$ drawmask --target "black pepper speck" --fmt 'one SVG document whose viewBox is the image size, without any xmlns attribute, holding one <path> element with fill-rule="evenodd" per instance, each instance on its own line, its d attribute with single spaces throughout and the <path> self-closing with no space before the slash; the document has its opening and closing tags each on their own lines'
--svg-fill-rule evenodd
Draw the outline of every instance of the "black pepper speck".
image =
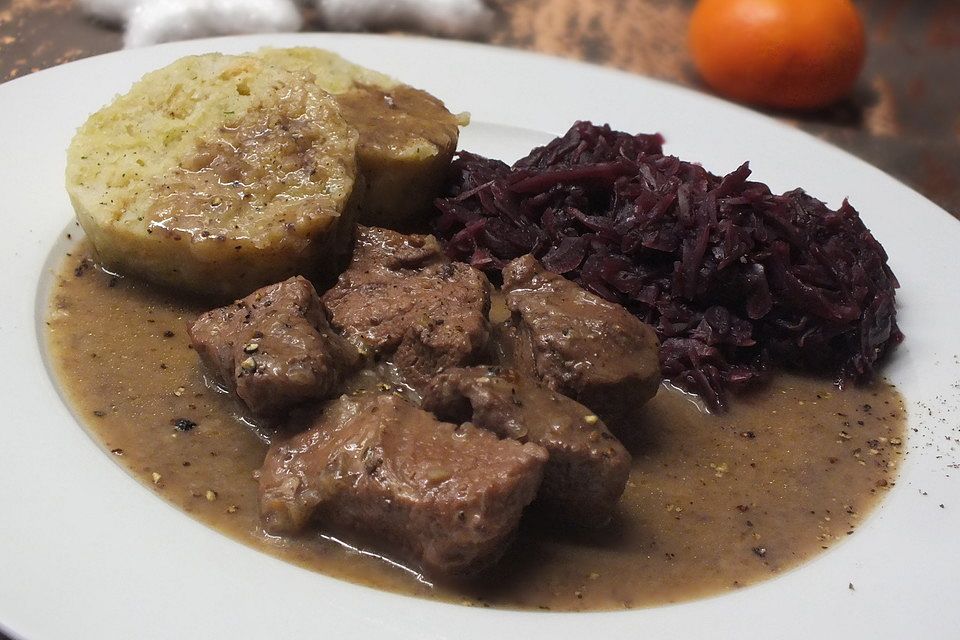
<svg viewBox="0 0 960 640">
<path fill-rule="evenodd" d="M 179 418 L 172 421 L 175 428 L 180 431 L 186 432 L 191 430 L 198 425 L 197 423 L 189 419 L 185 418 Z"/>
</svg>

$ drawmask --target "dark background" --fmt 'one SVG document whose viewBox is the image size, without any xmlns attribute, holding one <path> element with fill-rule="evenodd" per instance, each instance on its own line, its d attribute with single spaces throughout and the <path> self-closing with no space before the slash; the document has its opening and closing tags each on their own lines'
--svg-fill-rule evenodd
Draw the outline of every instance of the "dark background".
<svg viewBox="0 0 960 640">
<path fill-rule="evenodd" d="M 865 17 L 869 46 L 867 63 L 854 94 L 844 102 L 826 110 L 802 115 L 779 113 L 773 115 L 836 144 L 900 179 L 954 215 L 960 218 L 960 0 L 854 0 Z M 581 59 L 701 88 L 685 48 L 686 23 L 695 0 L 487 0 L 499 13 L 495 29 L 485 40 L 495 44 Z M 43 68 L 121 48 L 121 33 L 85 18 L 70 0 L 0 0 L 0 81 L 6 81 Z M 324 28 L 308 16 L 307 29 Z"/>
</svg>

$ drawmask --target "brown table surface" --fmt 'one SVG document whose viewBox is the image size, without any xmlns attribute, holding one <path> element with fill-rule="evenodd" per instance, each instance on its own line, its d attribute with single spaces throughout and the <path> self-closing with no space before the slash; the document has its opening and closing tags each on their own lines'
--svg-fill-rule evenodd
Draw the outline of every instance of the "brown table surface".
<svg viewBox="0 0 960 640">
<path fill-rule="evenodd" d="M 773 113 L 780 118 L 840 146 L 903 181 L 960 219 L 960 0 L 855 0 L 865 17 L 869 41 L 868 59 L 857 89 L 848 100 L 829 109 L 805 115 Z M 495 44 L 578 58 L 702 89 L 685 48 L 686 23 L 694 0 L 488 0 L 497 10 L 498 22 L 488 41 Z M 0 82 L 54 65 L 121 48 L 121 33 L 85 18 L 71 0 L 0 0 Z M 308 28 L 323 28 L 308 18 Z"/>
</svg>

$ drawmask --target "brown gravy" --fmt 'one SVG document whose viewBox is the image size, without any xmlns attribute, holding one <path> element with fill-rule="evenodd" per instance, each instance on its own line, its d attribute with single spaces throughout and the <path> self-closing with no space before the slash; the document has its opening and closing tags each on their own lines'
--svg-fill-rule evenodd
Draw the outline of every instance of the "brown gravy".
<svg viewBox="0 0 960 640">
<path fill-rule="evenodd" d="M 360 132 L 360 154 L 368 161 L 375 161 L 379 158 L 404 152 L 412 153 L 411 145 L 420 145 L 424 154 L 436 153 L 429 146 L 442 149 L 455 146 L 459 135 L 458 118 L 447 112 L 442 102 L 425 92 L 405 85 L 396 86 L 387 92 L 374 86 L 360 85 L 351 90 L 335 96 L 345 120 Z"/>
<path fill-rule="evenodd" d="M 600 532 L 559 531 L 533 521 L 524 522 L 518 539 L 499 565 L 481 580 L 467 584 L 431 584 L 407 570 L 322 536 L 291 540 L 272 539 L 260 530 L 254 472 L 261 465 L 271 433 L 255 427 L 234 400 L 205 378 L 184 326 L 207 306 L 172 299 L 170 295 L 139 282 L 111 276 L 94 266 L 87 243 L 74 246 L 54 280 L 47 324 L 47 351 L 65 398 L 89 433 L 129 472 L 190 515 L 245 544 L 331 576 L 400 593 L 483 606 L 561 610 L 596 610 L 651 606 L 703 597 L 768 579 L 802 563 L 850 535 L 893 483 L 905 439 L 905 412 L 901 396 L 888 383 L 839 391 L 826 380 L 779 374 L 762 392 L 738 399 L 726 416 L 705 415 L 691 398 L 665 385 L 647 408 L 643 442 L 627 443 L 635 461 L 616 521 Z"/>
</svg>

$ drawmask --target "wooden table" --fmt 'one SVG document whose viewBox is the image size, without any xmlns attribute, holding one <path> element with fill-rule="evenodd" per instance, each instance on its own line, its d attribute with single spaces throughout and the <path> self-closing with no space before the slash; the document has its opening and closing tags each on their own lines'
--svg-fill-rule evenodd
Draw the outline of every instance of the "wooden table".
<svg viewBox="0 0 960 640">
<path fill-rule="evenodd" d="M 853 97 L 833 108 L 801 116 L 773 113 L 777 117 L 828 140 L 893 175 L 960 218 L 960 0 L 858 0 L 867 24 L 870 49 L 867 64 Z M 685 47 L 686 22 L 695 0 L 489 0 L 498 11 L 498 23 L 488 40 L 492 43 L 582 59 L 700 88 Z M 0 81 L 6 81 L 43 68 L 122 47 L 120 33 L 85 18 L 71 0 L 0 0 Z M 323 27 L 308 19 L 308 28 Z"/>
</svg>

